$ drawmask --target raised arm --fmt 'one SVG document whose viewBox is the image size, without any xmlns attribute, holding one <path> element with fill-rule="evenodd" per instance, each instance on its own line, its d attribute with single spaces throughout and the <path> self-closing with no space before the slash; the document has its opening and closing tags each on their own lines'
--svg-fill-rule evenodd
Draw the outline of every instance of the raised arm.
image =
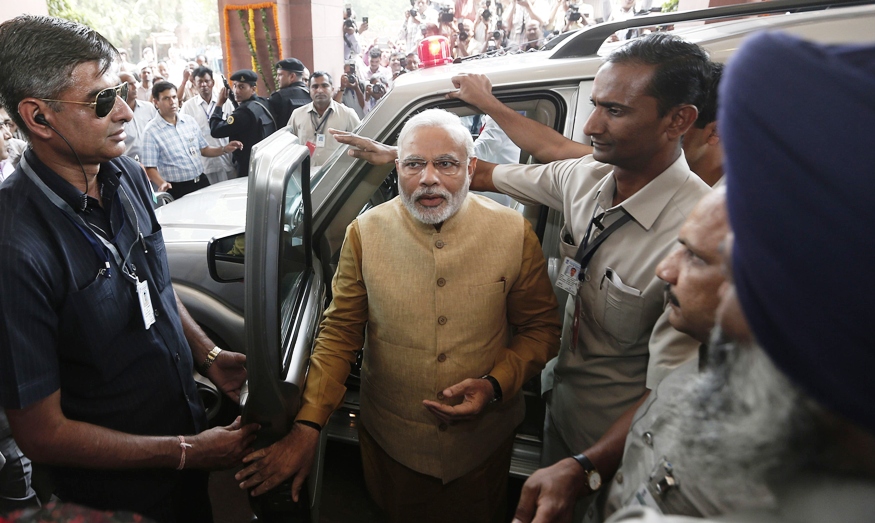
<svg viewBox="0 0 875 523">
<path fill-rule="evenodd" d="M 500 101 L 491 93 L 492 87 L 491 83 L 485 75 L 477 74 L 462 74 L 451 78 L 458 91 L 447 94 L 447 98 L 461 100 L 476 107 L 493 118 L 515 144 L 542 162 L 548 163 L 554 161 L 581 157 L 592 153 L 592 147 L 570 140 L 555 130 L 520 114 Z"/>
</svg>

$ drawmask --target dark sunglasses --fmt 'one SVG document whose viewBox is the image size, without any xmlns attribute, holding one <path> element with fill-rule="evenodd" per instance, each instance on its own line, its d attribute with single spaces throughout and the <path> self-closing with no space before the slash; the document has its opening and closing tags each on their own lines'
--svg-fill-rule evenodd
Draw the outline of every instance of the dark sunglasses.
<svg viewBox="0 0 875 523">
<path fill-rule="evenodd" d="M 126 81 L 117 86 L 107 88 L 97 93 L 94 102 L 86 102 L 66 100 L 44 99 L 40 100 L 47 102 L 71 103 L 90 106 L 94 107 L 97 118 L 102 118 L 106 116 L 111 112 L 115 105 L 116 97 L 120 97 L 126 101 L 129 89 L 129 85 Z"/>
</svg>

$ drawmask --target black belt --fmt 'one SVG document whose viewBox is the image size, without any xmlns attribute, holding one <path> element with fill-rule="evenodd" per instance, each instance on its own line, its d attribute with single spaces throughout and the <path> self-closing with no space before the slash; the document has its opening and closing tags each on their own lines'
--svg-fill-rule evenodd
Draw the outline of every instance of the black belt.
<svg viewBox="0 0 875 523">
<path fill-rule="evenodd" d="M 201 178 L 206 176 L 205 174 L 201 174 L 196 177 L 190 180 L 183 181 L 179 182 L 169 182 L 173 185 L 192 184 L 200 183 L 201 179 Z"/>
</svg>

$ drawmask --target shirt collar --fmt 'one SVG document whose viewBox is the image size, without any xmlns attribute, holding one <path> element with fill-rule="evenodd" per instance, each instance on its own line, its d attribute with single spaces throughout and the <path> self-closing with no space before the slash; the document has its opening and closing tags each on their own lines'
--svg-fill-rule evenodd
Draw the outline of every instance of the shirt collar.
<svg viewBox="0 0 875 523">
<path fill-rule="evenodd" d="M 338 103 L 332 98 L 329 103 L 329 108 L 326 109 L 325 113 L 321 116 L 324 117 L 331 109 L 335 114 L 337 111 L 334 106 Z M 311 101 L 310 106 L 309 112 L 316 115 L 318 117 L 320 117 L 318 112 L 315 107 L 314 102 Z"/>
<path fill-rule="evenodd" d="M 24 154 L 28 163 L 39 177 L 51 190 L 65 201 L 72 208 L 79 212 L 81 208 L 81 192 L 46 165 L 39 159 L 32 149 L 28 148 Z M 97 179 L 103 188 L 102 192 L 105 201 L 113 201 L 117 188 L 120 184 L 120 179 L 124 172 L 116 163 L 116 159 L 109 162 L 101 164 Z M 97 205 L 93 198 L 89 197 L 90 205 Z"/>
<path fill-rule="evenodd" d="M 633 195 L 617 206 L 625 211 L 646 230 L 650 230 L 656 220 L 683 184 L 695 175 L 689 168 L 682 151 L 677 160 L 645 186 Z M 603 209 L 612 210 L 612 202 L 616 187 L 616 180 L 612 174 L 603 181 L 594 198 Z"/>
</svg>

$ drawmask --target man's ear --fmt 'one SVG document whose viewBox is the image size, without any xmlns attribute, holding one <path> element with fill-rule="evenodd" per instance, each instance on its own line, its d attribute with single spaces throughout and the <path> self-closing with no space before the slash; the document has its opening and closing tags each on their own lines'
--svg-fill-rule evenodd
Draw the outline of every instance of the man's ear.
<svg viewBox="0 0 875 523">
<path fill-rule="evenodd" d="M 50 122 L 50 118 L 54 115 L 54 111 L 50 110 L 45 103 L 38 99 L 34 98 L 25 98 L 19 103 L 18 108 L 19 114 L 29 131 L 32 139 L 40 138 L 46 140 L 51 137 L 52 131 L 49 126 Z"/>
<path fill-rule="evenodd" d="M 719 144 L 720 138 L 717 129 L 717 122 L 713 121 L 705 126 L 704 131 L 706 134 L 707 138 L 706 140 L 708 145 L 715 146 Z"/>
<path fill-rule="evenodd" d="M 669 114 L 670 120 L 666 132 L 669 138 L 673 140 L 678 139 L 686 133 L 692 126 L 695 122 L 698 116 L 698 110 L 694 105 L 688 104 L 684 104 L 671 109 Z"/>
</svg>

